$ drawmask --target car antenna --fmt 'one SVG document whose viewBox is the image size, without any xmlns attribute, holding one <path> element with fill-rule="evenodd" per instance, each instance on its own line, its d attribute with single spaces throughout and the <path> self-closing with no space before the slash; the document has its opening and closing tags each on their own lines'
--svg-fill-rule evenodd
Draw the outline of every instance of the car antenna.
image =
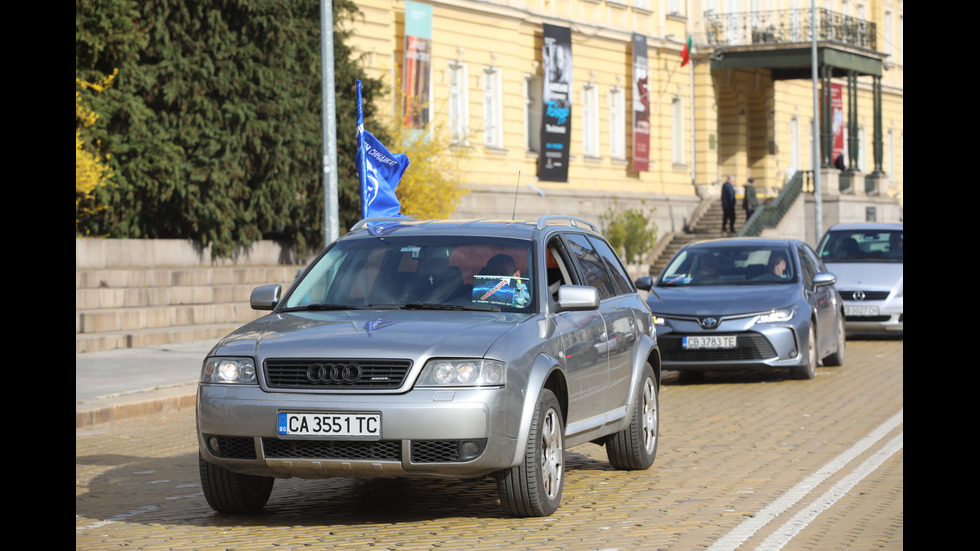
<svg viewBox="0 0 980 551">
<path fill-rule="evenodd" d="M 515 198 L 514 207 L 512 215 L 512 220 L 516 220 L 516 209 L 519 190 L 519 184 L 521 175 L 521 171 L 518 171 L 517 185 L 515 189 Z"/>
</svg>

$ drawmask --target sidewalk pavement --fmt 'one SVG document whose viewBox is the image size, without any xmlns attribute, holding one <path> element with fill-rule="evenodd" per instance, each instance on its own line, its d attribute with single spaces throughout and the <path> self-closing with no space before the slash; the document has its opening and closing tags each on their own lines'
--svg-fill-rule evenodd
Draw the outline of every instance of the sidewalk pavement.
<svg viewBox="0 0 980 551">
<path fill-rule="evenodd" d="M 174 411 L 194 407 L 196 388 L 203 360 L 218 339 L 136 348 L 76 354 L 76 428 L 119 420 L 135 416 Z"/>
</svg>

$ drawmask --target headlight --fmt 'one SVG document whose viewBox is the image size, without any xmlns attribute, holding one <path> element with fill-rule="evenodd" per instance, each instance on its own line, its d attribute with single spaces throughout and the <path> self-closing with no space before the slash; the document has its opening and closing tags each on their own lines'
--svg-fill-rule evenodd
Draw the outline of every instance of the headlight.
<svg viewBox="0 0 980 551">
<path fill-rule="evenodd" d="M 440 359 L 438 360 L 430 360 L 423 368 L 419 381 L 419 386 L 450 386 L 454 387 L 465 386 L 503 386 L 506 381 L 507 363 L 493 360 L 451 359 Z"/>
<path fill-rule="evenodd" d="M 656 326 L 661 326 L 665 325 L 665 318 L 658 316 L 654 315 L 652 318 L 653 320 L 653 324 Z"/>
<path fill-rule="evenodd" d="M 761 315 L 757 321 L 757 323 L 768 323 L 785 322 L 791 320 L 794 316 L 796 311 L 796 307 L 789 308 L 775 309 L 767 313 Z"/>
<path fill-rule="evenodd" d="M 201 382 L 208 383 L 247 384 L 256 384 L 255 362 L 250 358 L 235 358 L 213 357 L 205 360 L 202 371 Z"/>
</svg>

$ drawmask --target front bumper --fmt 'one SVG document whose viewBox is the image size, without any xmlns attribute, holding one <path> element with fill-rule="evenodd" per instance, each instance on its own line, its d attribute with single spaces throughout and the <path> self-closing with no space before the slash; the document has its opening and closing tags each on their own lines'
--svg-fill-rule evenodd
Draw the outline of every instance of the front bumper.
<svg viewBox="0 0 980 551">
<path fill-rule="evenodd" d="M 470 478 L 479 477 L 511 466 L 517 439 L 506 428 L 515 424 L 507 414 L 505 388 L 414 390 L 402 395 L 330 394 L 268 392 L 251 385 L 199 385 L 197 399 L 197 426 L 200 452 L 204 459 L 235 472 L 272 477 L 324 478 L 336 476 L 355 476 L 368 478 L 405 476 Z M 374 440 L 333 438 L 318 436 L 280 436 L 276 430 L 279 412 L 334 413 L 376 413 L 381 415 L 381 436 Z"/>
<path fill-rule="evenodd" d="M 657 326 L 657 337 L 662 356 L 663 369 L 676 370 L 724 370 L 766 368 L 786 368 L 801 365 L 807 361 L 802 351 L 806 348 L 801 335 L 794 325 L 755 323 L 756 316 L 722 320 L 715 329 L 704 330 L 695 319 L 666 318 L 664 325 Z M 688 349 L 683 347 L 683 337 L 736 336 L 736 348 Z"/>
<path fill-rule="evenodd" d="M 903 333 L 904 318 L 903 297 L 881 301 L 844 301 L 845 311 L 845 330 L 852 333 Z M 847 312 L 862 307 L 872 307 L 877 309 L 877 315 L 848 315 Z"/>
</svg>

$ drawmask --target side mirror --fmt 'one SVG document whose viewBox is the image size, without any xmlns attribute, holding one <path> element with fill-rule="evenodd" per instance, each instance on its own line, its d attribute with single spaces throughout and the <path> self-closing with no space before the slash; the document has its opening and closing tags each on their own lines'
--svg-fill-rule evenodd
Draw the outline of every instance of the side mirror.
<svg viewBox="0 0 980 551">
<path fill-rule="evenodd" d="M 635 280 L 635 285 L 638 289 L 646 291 L 651 291 L 653 284 L 653 278 L 650 276 L 644 276 Z"/>
<path fill-rule="evenodd" d="M 577 311 L 588 310 L 596 310 L 599 306 L 599 300 L 598 291 L 593 286 L 563 285 L 558 289 L 558 311 L 566 311 L 573 310 Z"/>
<path fill-rule="evenodd" d="M 253 310 L 273 310 L 279 302 L 281 294 L 282 286 L 278 284 L 271 284 L 258 287 L 251 292 L 250 299 L 250 305 Z"/>
<path fill-rule="evenodd" d="M 826 286 L 835 284 L 837 280 L 836 275 L 832 273 L 828 272 L 820 272 L 814 275 L 813 282 L 815 286 Z"/>
</svg>

